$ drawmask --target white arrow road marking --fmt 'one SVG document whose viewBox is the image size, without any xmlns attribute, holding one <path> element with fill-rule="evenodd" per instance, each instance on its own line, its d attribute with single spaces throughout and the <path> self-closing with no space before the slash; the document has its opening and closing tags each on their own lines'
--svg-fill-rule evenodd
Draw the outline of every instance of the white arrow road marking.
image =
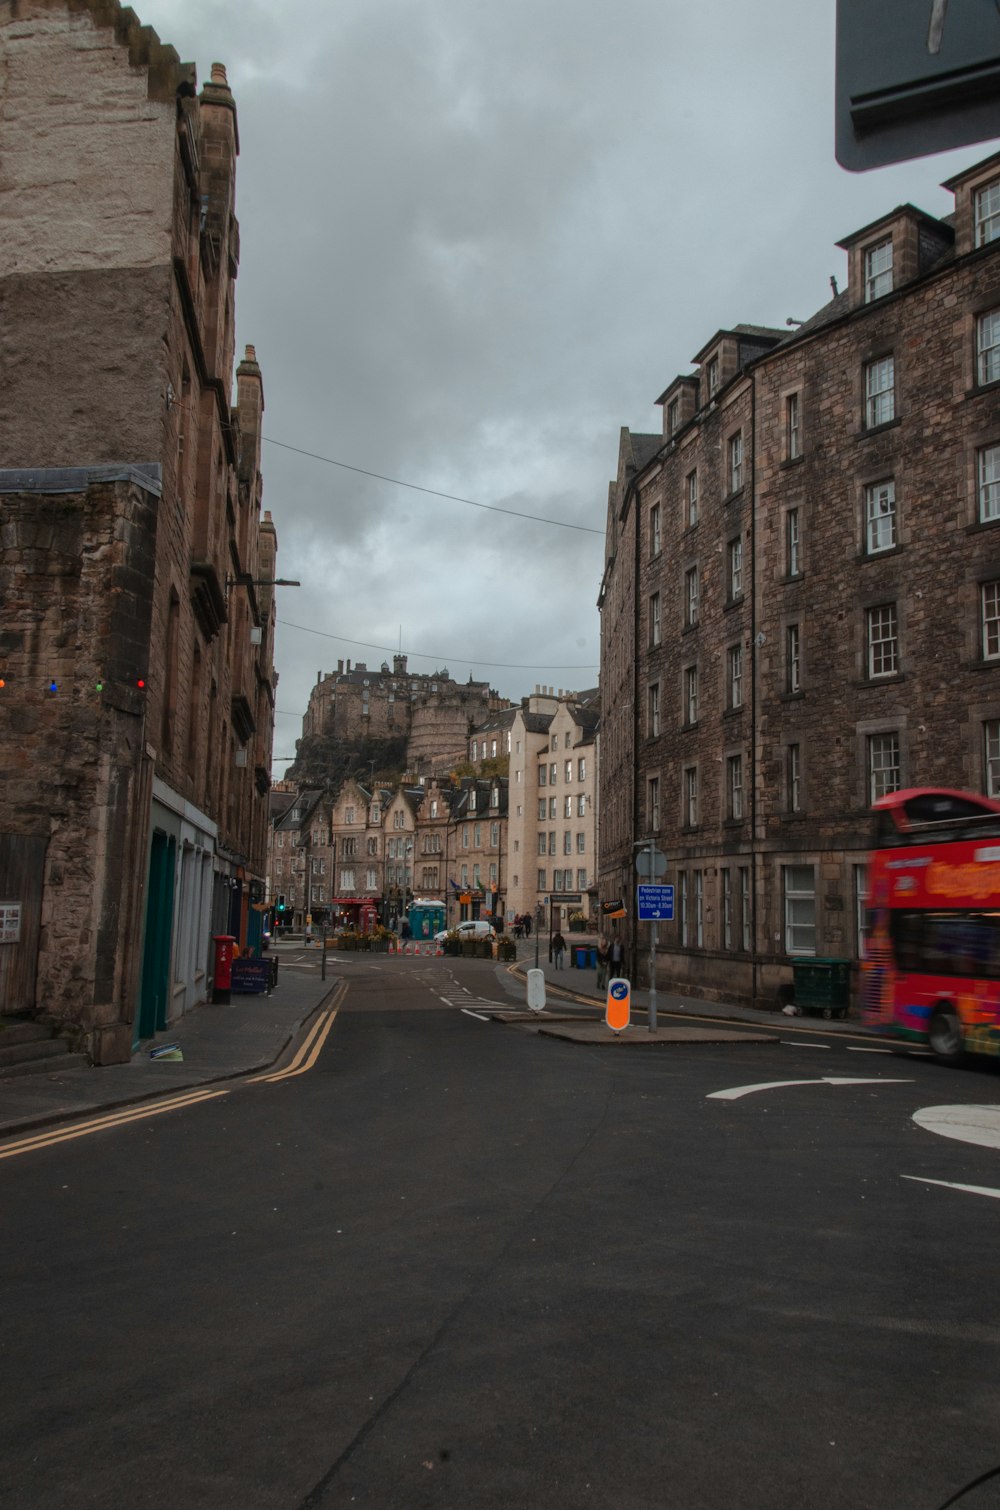
<svg viewBox="0 0 1000 1510">
<path fill-rule="evenodd" d="M 489 1017 L 467 1008 L 461 1008 L 463 1015 L 467 1015 L 481 1021 L 486 1022 L 490 1021 Z"/>
<path fill-rule="evenodd" d="M 913 1083 L 909 1080 L 880 1078 L 862 1078 L 825 1076 L 818 1080 L 802 1079 L 760 1083 L 723 1090 L 708 1094 L 707 1099 L 718 1099 L 731 1101 L 753 1093 L 779 1088 L 810 1085 L 856 1085 L 906 1083 Z"/>
<path fill-rule="evenodd" d="M 1000 1105 L 940 1105 L 921 1108 L 913 1113 L 913 1120 L 926 1130 L 942 1136 L 989 1148 L 1000 1148 Z"/>
<path fill-rule="evenodd" d="M 948 1188 L 967 1193 L 975 1194 L 993 1198 L 1000 1199 L 1000 1189 L 924 1178 L 915 1176 L 903 1175 L 902 1178 L 922 1183 Z"/>
</svg>

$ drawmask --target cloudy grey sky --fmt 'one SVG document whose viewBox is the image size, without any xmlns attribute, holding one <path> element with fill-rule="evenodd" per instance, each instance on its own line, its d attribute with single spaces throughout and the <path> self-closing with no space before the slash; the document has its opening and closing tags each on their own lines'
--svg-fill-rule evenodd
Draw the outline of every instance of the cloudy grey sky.
<svg viewBox="0 0 1000 1510">
<path fill-rule="evenodd" d="M 276 777 L 284 773 L 315 676 L 348 657 L 377 665 L 401 643 L 415 669 L 484 679 L 515 700 L 540 682 L 575 689 L 597 683 L 599 647 L 597 610 L 608 480 L 615 472 L 619 426 L 658 431 L 656 397 L 718 328 L 741 321 L 779 326 L 826 303 L 831 273 L 843 284 L 846 260 L 834 242 L 906 199 L 937 215 L 952 207 L 939 182 L 991 149 L 973 148 L 863 175 L 846 174 L 833 160 L 834 0 L 499 0 L 134 0 L 141 17 L 207 78 L 212 61 L 224 61 L 237 101 L 241 142 L 237 190 L 242 252 L 237 304 L 237 344 L 255 343 L 265 382 L 264 500 L 279 529 L 279 573 L 303 584 L 279 593 Z M 502 508 L 588 527 L 596 533 L 525 521 L 376 481 L 285 447 Z"/>
</svg>

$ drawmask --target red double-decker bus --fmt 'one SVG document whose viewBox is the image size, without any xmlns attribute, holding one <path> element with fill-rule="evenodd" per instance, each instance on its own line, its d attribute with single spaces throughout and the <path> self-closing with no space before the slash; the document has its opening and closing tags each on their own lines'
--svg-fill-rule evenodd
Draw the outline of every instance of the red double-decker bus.
<svg viewBox="0 0 1000 1510">
<path fill-rule="evenodd" d="M 965 1052 L 1000 1054 L 1000 803 L 974 793 L 938 789 L 920 788 L 896 791 L 873 804 L 875 835 L 869 870 L 869 932 L 862 967 L 862 1012 L 866 1024 L 907 1043 L 927 1044 L 942 1062 L 957 1063 Z"/>
</svg>

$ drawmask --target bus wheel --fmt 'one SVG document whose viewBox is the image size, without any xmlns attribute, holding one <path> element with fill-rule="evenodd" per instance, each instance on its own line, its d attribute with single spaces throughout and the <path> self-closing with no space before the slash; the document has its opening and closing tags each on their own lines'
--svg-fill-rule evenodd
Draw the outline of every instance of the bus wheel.
<svg viewBox="0 0 1000 1510">
<path fill-rule="evenodd" d="M 962 1035 L 959 1020 L 954 1007 L 943 1002 L 935 1008 L 931 1019 L 928 1038 L 931 1049 L 939 1061 L 946 1064 L 957 1064 L 962 1056 Z"/>
</svg>

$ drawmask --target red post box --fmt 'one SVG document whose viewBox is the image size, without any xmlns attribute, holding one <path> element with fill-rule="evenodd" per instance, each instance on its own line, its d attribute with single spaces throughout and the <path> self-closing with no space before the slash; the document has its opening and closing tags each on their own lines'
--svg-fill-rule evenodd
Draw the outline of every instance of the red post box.
<svg viewBox="0 0 1000 1510">
<path fill-rule="evenodd" d="M 212 1003 L 228 1004 L 230 1000 L 231 980 L 233 953 L 236 942 L 235 937 L 228 935 L 215 935 L 213 939 L 215 953 L 214 959 Z"/>
</svg>

